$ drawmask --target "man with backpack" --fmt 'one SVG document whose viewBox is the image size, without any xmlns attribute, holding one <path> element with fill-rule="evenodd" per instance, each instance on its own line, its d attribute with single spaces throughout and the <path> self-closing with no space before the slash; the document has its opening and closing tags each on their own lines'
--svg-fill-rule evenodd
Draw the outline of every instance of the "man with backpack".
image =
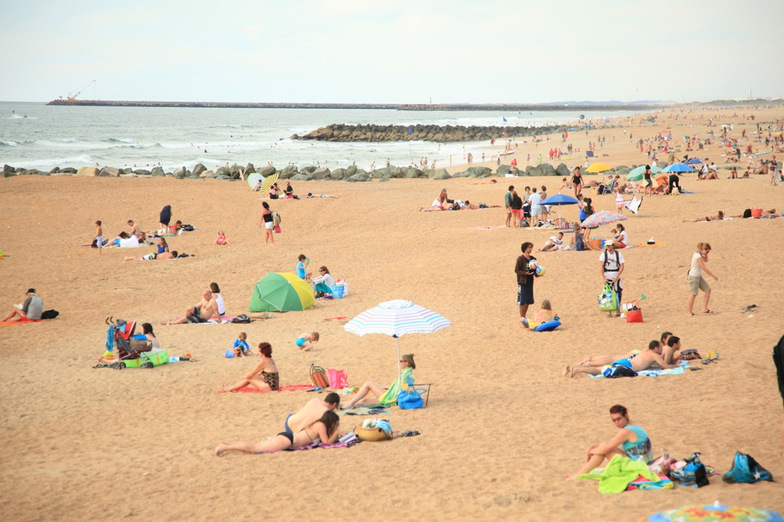
<svg viewBox="0 0 784 522">
<path fill-rule="evenodd" d="M 620 316 L 622 291 L 621 276 L 625 267 L 625 260 L 621 253 L 616 250 L 612 241 L 607 241 L 604 252 L 600 256 L 600 273 L 604 284 L 609 284 L 616 293 L 618 306 L 616 311 L 616 315 Z M 613 312 L 611 310 L 608 315 L 612 316 Z"/>
</svg>

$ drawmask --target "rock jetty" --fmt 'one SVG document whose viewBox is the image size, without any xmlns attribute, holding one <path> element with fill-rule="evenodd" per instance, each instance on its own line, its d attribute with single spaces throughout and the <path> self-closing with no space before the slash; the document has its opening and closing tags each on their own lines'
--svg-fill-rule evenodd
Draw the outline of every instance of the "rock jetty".
<svg viewBox="0 0 784 522">
<path fill-rule="evenodd" d="M 477 142 L 519 137 L 530 137 L 546 134 L 562 133 L 574 127 L 565 125 L 532 127 L 512 126 L 474 126 L 428 125 L 420 124 L 408 126 L 400 125 L 379 125 L 375 124 L 359 125 L 333 124 L 315 130 L 303 136 L 293 135 L 291 139 L 342 142 L 381 142 L 404 141 L 461 142 Z"/>
</svg>

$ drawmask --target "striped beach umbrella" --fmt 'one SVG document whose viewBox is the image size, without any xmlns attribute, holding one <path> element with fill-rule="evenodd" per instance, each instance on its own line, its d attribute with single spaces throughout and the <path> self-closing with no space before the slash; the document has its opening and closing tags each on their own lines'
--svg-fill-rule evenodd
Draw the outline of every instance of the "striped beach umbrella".
<svg viewBox="0 0 784 522">
<path fill-rule="evenodd" d="M 587 218 L 582 222 L 582 226 L 590 228 L 597 228 L 600 226 L 628 219 L 620 213 L 605 210 L 596 212 Z"/>
<path fill-rule="evenodd" d="M 347 323 L 344 327 L 346 331 L 362 336 L 368 334 L 382 334 L 394 337 L 397 342 L 397 352 L 396 367 L 398 375 L 398 385 L 400 385 L 400 344 L 399 337 L 406 334 L 419 333 L 431 333 L 451 325 L 450 321 L 437 313 L 406 300 L 399 299 L 384 302 L 361 313 Z"/>
<path fill-rule="evenodd" d="M 315 301 L 314 291 L 310 284 L 291 273 L 268 273 L 255 286 L 248 311 L 253 312 L 262 312 L 275 311 L 279 312 L 290 311 L 300 311 L 313 308 Z"/>
</svg>

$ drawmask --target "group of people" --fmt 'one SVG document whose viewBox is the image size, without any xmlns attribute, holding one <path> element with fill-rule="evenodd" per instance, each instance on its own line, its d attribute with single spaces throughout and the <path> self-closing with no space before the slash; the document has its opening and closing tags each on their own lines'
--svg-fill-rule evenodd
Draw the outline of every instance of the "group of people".
<svg viewBox="0 0 784 522">
<path fill-rule="evenodd" d="M 211 320 L 215 320 L 220 321 L 221 317 L 226 314 L 226 307 L 218 283 L 212 282 L 202 295 L 202 299 L 193 306 L 186 309 L 184 317 L 172 319 L 163 325 L 206 323 Z"/>
<path fill-rule="evenodd" d="M 472 203 L 468 200 L 454 199 L 455 200 L 449 198 L 446 188 L 443 188 L 431 205 L 420 207 L 419 211 L 432 211 L 455 210 L 474 210 L 486 208 L 499 208 L 501 205 L 488 205 L 481 201 L 477 204 Z"/>
<path fill-rule="evenodd" d="M 505 226 L 517 228 L 523 226 L 533 227 L 538 226 L 547 222 L 550 210 L 549 206 L 541 203 L 548 198 L 546 186 L 541 185 L 541 191 L 535 186 L 526 186 L 522 197 L 518 194 L 513 185 L 510 184 L 504 198 L 504 206 L 506 213 L 506 217 Z"/>
</svg>

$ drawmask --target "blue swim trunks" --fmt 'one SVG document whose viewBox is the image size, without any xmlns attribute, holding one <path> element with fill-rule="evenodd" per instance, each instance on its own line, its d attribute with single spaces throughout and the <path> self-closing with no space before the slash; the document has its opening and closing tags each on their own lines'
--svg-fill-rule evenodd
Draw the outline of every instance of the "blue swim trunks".
<svg viewBox="0 0 784 522">
<path fill-rule="evenodd" d="M 307 341 L 303 338 L 301 337 L 296 340 L 296 345 L 298 348 L 303 346 L 302 345 Z"/>
</svg>

